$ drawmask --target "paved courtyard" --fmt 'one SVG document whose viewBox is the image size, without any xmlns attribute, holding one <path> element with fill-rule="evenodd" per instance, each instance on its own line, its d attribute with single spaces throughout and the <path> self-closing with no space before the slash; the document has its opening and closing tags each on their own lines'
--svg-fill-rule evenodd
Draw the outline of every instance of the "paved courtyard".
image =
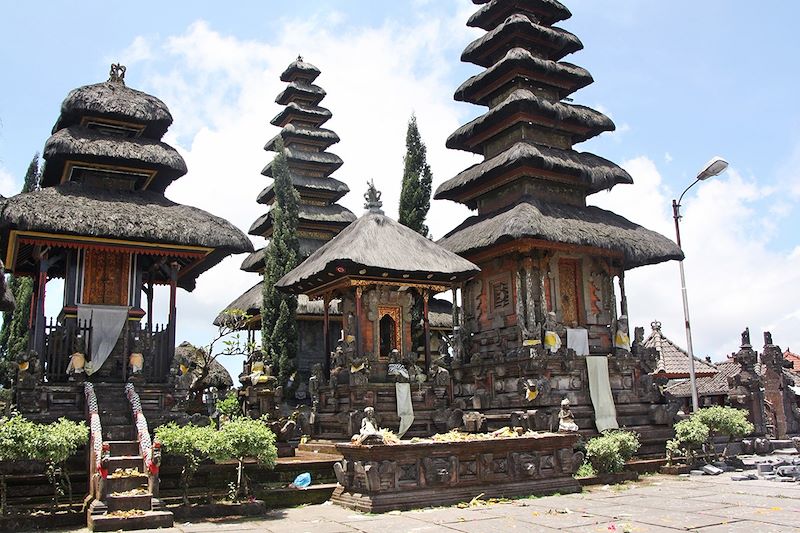
<svg viewBox="0 0 800 533">
<path fill-rule="evenodd" d="M 277 533 L 452 533 L 456 532 L 479 533 L 518 531 L 616 532 L 621 533 L 692 531 L 705 533 L 734 532 L 762 533 L 800 531 L 800 483 L 780 483 L 763 480 L 733 481 L 729 472 L 715 477 L 705 476 L 684 477 L 664 476 L 647 476 L 638 482 L 617 486 L 593 487 L 581 494 L 522 499 L 467 509 L 451 507 L 373 515 L 350 511 L 329 503 L 276 511 L 257 519 L 222 520 L 177 523 L 175 528 L 155 531 L 180 533 L 258 531 Z"/>
</svg>

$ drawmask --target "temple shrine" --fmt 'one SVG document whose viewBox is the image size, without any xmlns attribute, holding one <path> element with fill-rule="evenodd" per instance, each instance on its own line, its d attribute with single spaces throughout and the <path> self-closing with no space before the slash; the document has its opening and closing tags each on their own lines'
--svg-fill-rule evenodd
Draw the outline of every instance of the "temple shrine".
<svg viewBox="0 0 800 533">
<path fill-rule="evenodd" d="M 29 351 L 19 355 L 16 406 L 26 417 L 49 422 L 62 416 L 79 420 L 89 415 L 91 423 L 90 468 L 93 502 L 89 515 L 90 527 L 117 529 L 117 522 L 106 511 L 146 510 L 150 527 L 172 524 L 172 514 L 161 510 L 157 494 L 158 452 L 151 444 L 149 429 L 186 414 L 179 405 L 183 371 L 175 361 L 178 288 L 193 291 L 197 277 L 229 255 L 253 251 L 249 238 L 227 221 L 198 209 L 173 202 L 163 195 L 168 186 L 187 172 L 184 160 L 175 149 L 160 140 L 173 120 L 163 101 L 125 85 L 125 66 L 112 65 L 108 81 L 71 90 L 61 106 L 61 113 L 44 148 L 45 165 L 41 189 L 5 199 L 0 208 L 0 236 L 9 273 L 35 278 Z M 45 317 L 45 298 L 49 280 L 64 279 L 63 302 L 57 317 Z M 159 326 L 153 316 L 155 286 L 169 287 L 168 323 Z M 104 471 L 137 466 L 142 476 L 119 480 L 99 475 Z M 114 496 L 114 492 L 139 486 L 148 487 L 136 501 Z"/>
</svg>

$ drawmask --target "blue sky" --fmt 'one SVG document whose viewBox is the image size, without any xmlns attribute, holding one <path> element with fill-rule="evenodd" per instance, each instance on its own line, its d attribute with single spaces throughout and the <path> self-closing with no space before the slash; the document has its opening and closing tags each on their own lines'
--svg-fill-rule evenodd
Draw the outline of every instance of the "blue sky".
<svg viewBox="0 0 800 533">
<path fill-rule="evenodd" d="M 105 80 L 110 62 L 121 61 L 129 66 L 127 84 L 161 97 L 170 107 L 176 120 L 166 139 L 186 157 L 190 173 L 167 191 L 169 198 L 226 216 L 244 230 L 261 213 L 254 197 L 267 182 L 258 173 L 271 156 L 260 149 L 277 131 L 267 122 L 279 110 L 273 101 L 281 88 L 277 75 L 299 52 L 324 71 L 318 82 L 329 92 L 324 104 L 335 113 L 330 125 L 343 139 L 333 149 L 346 163 L 334 176 L 348 183 L 352 191 L 342 202 L 359 214 L 365 181 L 372 177 L 383 191 L 389 214 L 396 214 L 405 125 L 411 112 L 417 112 L 437 184 L 476 161 L 473 157 L 444 149 L 446 135 L 484 110 L 452 100 L 453 91 L 479 68 L 459 62 L 461 50 L 482 32 L 465 28 L 466 17 L 476 8 L 468 0 L 233 2 L 24 2 L 3 1 L 0 22 L 0 194 L 17 191 L 31 155 L 42 148 L 57 117 L 61 100 L 73 87 Z M 596 83 L 572 96 L 576 102 L 600 109 L 613 117 L 619 130 L 578 146 L 624 165 L 637 184 L 594 195 L 592 201 L 672 237 L 669 203 L 714 154 L 730 160 L 730 172 L 693 190 L 684 202 L 683 231 L 696 352 L 720 359 L 737 348 L 739 331 L 750 325 L 757 340 L 762 329 L 772 329 L 777 344 L 800 348 L 800 242 L 796 223 L 800 193 L 800 114 L 795 98 L 798 84 L 796 24 L 800 3 L 787 1 L 770 3 L 770 9 L 739 0 L 567 0 L 574 17 L 560 24 L 582 39 L 586 49 L 565 59 L 589 69 Z M 653 318 L 663 321 L 666 334 L 684 345 L 677 264 L 637 269 L 628 276 L 632 323 L 647 326 Z M 219 309 L 257 281 L 254 275 L 238 273 L 239 256 L 202 277 L 194 294 L 181 293 L 179 338 L 201 343 L 212 334 L 207 325 Z M 429 224 L 438 238 L 469 214 L 451 202 L 433 202 Z"/>
</svg>

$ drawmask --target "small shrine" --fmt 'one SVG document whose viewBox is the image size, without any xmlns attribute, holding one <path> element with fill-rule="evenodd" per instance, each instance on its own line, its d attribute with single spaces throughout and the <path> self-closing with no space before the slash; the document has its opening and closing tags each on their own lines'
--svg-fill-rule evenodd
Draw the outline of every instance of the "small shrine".
<svg viewBox="0 0 800 533">
<path fill-rule="evenodd" d="M 314 404 L 312 416 L 316 437 L 346 439 L 359 430 L 363 407 L 374 407 L 381 424 L 408 435 L 430 435 L 436 431 L 435 411 L 444 412 L 451 394 L 449 374 L 441 360 L 432 358 L 429 313 L 429 303 L 432 295 L 446 291 L 476 274 L 479 270 L 474 264 L 444 249 L 410 229 L 387 217 L 381 209 L 380 194 L 371 183 L 365 197 L 367 212 L 275 284 L 281 290 L 322 300 L 324 345 L 330 356 L 312 372 L 309 388 Z M 424 352 L 420 355 L 412 344 L 412 310 L 416 305 L 420 310 L 424 334 Z M 331 334 L 328 303 L 339 298 L 343 318 L 341 335 L 338 339 Z"/>
</svg>

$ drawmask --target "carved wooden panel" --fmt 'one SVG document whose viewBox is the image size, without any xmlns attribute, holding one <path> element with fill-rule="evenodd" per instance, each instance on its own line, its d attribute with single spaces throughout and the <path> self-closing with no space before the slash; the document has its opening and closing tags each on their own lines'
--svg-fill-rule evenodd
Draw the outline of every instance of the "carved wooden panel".
<svg viewBox="0 0 800 533">
<path fill-rule="evenodd" d="M 562 321 L 565 325 L 573 327 L 579 325 L 582 321 L 580 289 L 581 285 L 580 264 L 578 260 L 572 259 L 561 259 L 558 264 L 559 272 L 559 302 L 562 315 Z"/>
<path fill-rule="evenodd" d="M 129 301 L 128 294 L 130 267 L 130 254 L 98 250 L 86 250 L 84 258 L 84 283 L 82 299 L 82 303 L 97 305 L 116 305 L 127 306 Z"/>
</svg>

